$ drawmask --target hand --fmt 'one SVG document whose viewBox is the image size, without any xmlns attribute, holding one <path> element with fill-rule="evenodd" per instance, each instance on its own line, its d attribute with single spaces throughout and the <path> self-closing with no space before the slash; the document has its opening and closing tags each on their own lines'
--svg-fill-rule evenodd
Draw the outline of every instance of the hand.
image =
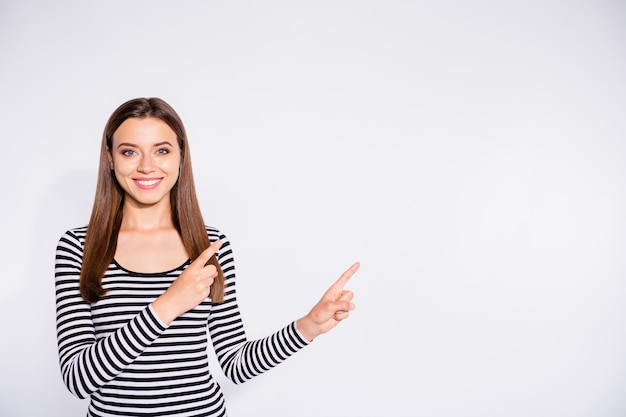
<svg viewBox="0 0 626 417">
<path fill-rule="evenodd" d="M 216 241 L 200 254 L 170 286 L 162 295 L 153 302 L 152 306 L 163 322 L 169 325 L 175 318 L 197 306 L 209 296 L 210 291 L 210 287 L 217 275 L 217 270 L 215 266 L 207 263 L 221 246 L 221 241 Z"/>
<path fill-rule="evenodd" d="M 307 315 L 296 322 L 296 325 L 301 334 L 310 341 L 319 335 L 328 332 L 333 328 L 342 320 L 346 319 L 349 315 L 349 311 L 353 310 L 355 306 L 351 301 L 354 295 L 352 292 L 344 289 L 345 285 L 352 276 L 361 266 L 357 261 L 347 270 L 338 279 L 325 293 L 320 300 L 311 310 Z"/>
</svg>

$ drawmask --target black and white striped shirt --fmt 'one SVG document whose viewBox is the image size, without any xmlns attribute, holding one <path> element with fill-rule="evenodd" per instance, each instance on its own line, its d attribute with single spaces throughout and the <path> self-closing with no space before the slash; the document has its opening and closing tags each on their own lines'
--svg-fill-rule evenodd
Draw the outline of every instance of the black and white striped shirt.
<svg viewBox="0 0 626 417">
<path fill-rule="evenodd" d="M 55 273 L 56 283 L 57 333 L 60 367 L 64 383 L 73 394 L 81 398 L 91 397 L 87 416 L 226 416 L 226 410 L 221 389 L 209 371 L 207 354 L 208 332 L 219 363 L 225 375 L 235 383 L 242 383 L 275 366 L 308 344 L 292 322 L 281 330 L 265 338 L 253 341 L 247 341 L 236 299 L 234 262 L 229 240 L 215 228 L 206 227 L 211 242 L 220 239 L 223 243 L 217 255 L 225 277 L 225 298 L 223 303 L 213 304 L 209 298 L 167 326 L 158 318 L 151 305 L 189 265 L 190 261 L 173 270 L 161 273 L 138 273 L 127 270 L 113 261 L 101 281 L 107 294 L 92 306 L 84 301 L 79 292 L 79 280 L 86 226 L 67 231 L 59 241 L 56 253 Z"/>
</svg>

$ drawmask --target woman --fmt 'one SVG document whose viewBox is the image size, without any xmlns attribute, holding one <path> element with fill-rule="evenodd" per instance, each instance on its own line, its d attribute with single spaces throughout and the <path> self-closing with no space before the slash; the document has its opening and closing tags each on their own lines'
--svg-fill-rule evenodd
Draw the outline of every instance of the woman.
<svg viewBox="0 0 626 417">
<path fill-rule="evenodd" d="M 343 287 L 360 266 L 356 262 L 333 284 L 308 314 L 266 338 L 247 341 L 236 299 L 234 262 L 229 240 L 216 228 L 205 226 L 196 197 L 186 133 L 179 116 L 166 102 L 157 98 L 129 100 L 116 109 L 107 122 L 103 135 L 96 195 L 89 225 L 68 230 L 58 242 L 55 265 L 58 345 L 61 373 L 67 388 L 79 398 L 91 397 L 87 416 L 144 416 L 148 415 L 225 416 L 226 410 L 221 390 L 208 368 L 207 347 L 208 331 L 222 371 L 235 383 L 242 383 L 277 365 L 346 318 L 354 307 L 351 293 Z"/>
</svg>

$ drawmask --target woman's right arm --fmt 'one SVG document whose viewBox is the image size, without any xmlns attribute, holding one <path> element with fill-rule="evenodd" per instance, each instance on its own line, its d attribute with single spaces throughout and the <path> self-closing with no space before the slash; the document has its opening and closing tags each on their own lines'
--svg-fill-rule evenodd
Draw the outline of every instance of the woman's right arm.
<svg viewBox="0 0 626 417">
<path fill-rule="evenodd" d="M 143 351 L 166 330 L 167 326 L 161 321 L 151 305 L 147 307 L 114 332 L 102 338 L 97 338 L 91 314 L 91 306 L 82 297 L 79 290 L 79 281 L 82 262 L 82 243 L 78 236 L 84 236 L 84 229 L 77 229 L 76 233 L 68 230 L 60 239 L 56 250 L 55 271 L 57 338 L 60 368 L 63 380 L 69 391 L 80 398 L 85 398 L 122 372 Z"/>
</svg>

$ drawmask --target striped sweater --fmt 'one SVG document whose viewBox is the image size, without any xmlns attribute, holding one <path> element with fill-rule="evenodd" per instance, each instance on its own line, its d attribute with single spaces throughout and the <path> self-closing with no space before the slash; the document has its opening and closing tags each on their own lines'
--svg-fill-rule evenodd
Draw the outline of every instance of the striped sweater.
<svg viewBox="0 0 626 417">
<path fill-rule="evenodd" d="M 215 228 L 206 227 L 211 242 L 220 239 L 223 243 L 217 255 L 225 277 L 225 298 L 223 303 L 213 304 L 209 298 L 193 309 L 182 315 L 167 326 L 159 319 L 151 305 L 188 266 L 190 261 L 173 270 L 161 273 L 139 273 L 130 271 L 113 261 L 101 281 L 107 294 L 92 306 L 84 301 L 79 292 L 79 280 L 86 226 L 66 231 L 57 245 L 55 269 L 58 353 L 62 378 L 68 390 L 80 398 L 91 396 L 87 416 L 226 416 L 226 408 L 220 387 L 209 370 L 207 352 L 209 335 L 219 363 L 225 375 L 237 385 L 272 368 L 308 344 L 293 322 L 268 337 L 253 341 L 247 340 L 236 299 L 234 262 L 229 240 Z"/>
</svg>

